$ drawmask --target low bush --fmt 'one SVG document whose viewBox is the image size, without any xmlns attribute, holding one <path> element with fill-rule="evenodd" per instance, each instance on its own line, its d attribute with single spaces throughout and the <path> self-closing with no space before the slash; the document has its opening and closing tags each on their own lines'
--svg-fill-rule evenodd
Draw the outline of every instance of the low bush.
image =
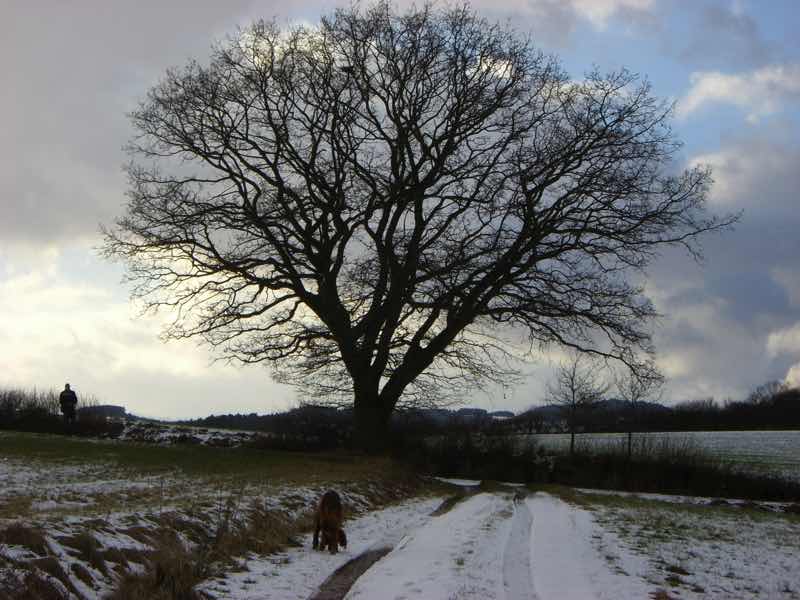
<svg viewBox="0 0 800 600">
<path fill-rule="evenodd" d="M 773 475 L 745 472 L 726 462 L 709 456 L 688 440 L 678 441 L 666 438 L 656 439 L 640 437 L 635 439 L 630 457 L 625 445 L 597 450 L 580 446 L 574 455 L 557 455 L 553 480 L 566 485 L 644 492 L 730 497 L 765 500 L 792 500 L 800 498 L 800 482 L 787 480 Z"/>
<path fill-rule="evenodd" d="M 456 476 L 478 479 L 488 479 L 522 483 L 540 483 L 551 482 L 552 478 L 553 459 L 544 453 L 543 449 L 531 445 L 519 446 L 514 437 L 476 435 L 466 431 L 459 431 L 432 438 L 418 439 L 409 438 L 394 444 L 393 451 L 396 458 L 410 462 L 417 470 L 428 474 Z"/>
<path fill-rule="evenodd" d="M 60 411 L 59 392 L 51 390 L 43 391 L 35 389 L 29 390 L 6 388 L 0 390 L 0 429 L 42 433 L 64 434 L 91 437 L 117 437 L 124 427 L 122 423 L 109 420 L 101 416 L 91 415 L 81 415 L 74 423 L 65 423 Z M 91 396 L 81 398 L 80 406 L 84 408 L 97 405 L 97 400 Z"/>
<path fill-rule="evenodd" d="M 462 433 L 408 441 L 395 448 L 396 455 L 412 463 L 418 470 L 432 475 L 496 480 L 523 483 L 555 483 L 579 487 L 706 496 L 736 497 L 757 500 L 773 500 L 796 501 L 800 498 L 800 483 L 773 476 L 744 472 L 727 463 L 711 458 L 688 440 L 654 439 L 640 436 L 634 438 L 630 456 L 627 450 L 627 441 L 613 447 L 599 448 L 578 444 L 573 455 L 563 452 L 546 452 L 543 448 L 530 445 L 520 448 L 514 437 L 477 435 Z"/>
</svg>

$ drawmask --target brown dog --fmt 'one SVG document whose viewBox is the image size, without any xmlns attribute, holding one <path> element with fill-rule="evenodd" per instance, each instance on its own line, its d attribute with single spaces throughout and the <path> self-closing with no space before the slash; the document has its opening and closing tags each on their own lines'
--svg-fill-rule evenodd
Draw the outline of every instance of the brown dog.
<svg viewBox="0 0 800 600">
<path fill-rule="evenodd" d="M 315 517 L 315 529 L 313 539 L 313 548 L 324 551 L 327 546 L 331 554 L 336 554 L 339 545 L 346 549 L 347 543 L 346 535 L 342 529 L 343 513 L 340 496 L 334 491 L 328 491 L 322 497 L 318 505 Z M 322 534 L 321 543 L 319 538 L 320 530 Z"/>
</svg>

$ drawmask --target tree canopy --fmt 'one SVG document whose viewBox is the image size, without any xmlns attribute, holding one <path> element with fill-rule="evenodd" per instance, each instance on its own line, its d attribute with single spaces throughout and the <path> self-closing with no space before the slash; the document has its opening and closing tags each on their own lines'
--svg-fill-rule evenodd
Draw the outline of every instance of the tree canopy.
<svg viewBox="0 0 800 600">
<path fill-rule="evenodd" d="M 709 215 L 704 208 L 711 175 L 705 167 L 678 170 L 674 157 L 680 146 L 669 128 L 671 105 L 655 97 L 647 80 L 629 72 L 591 72 L 571 80 L 555 57 L 546 55 L 509 28 L 487 22 L 466 6 L 441 8 L 428 5 L 399 12 L 386 2 L 336 11 L 312 27 L 281 28 L 275 22 L 259 22 L 214 48 L 209 61 L 169 70 L 130 116 L 138 135 L 131 141 L 127 213 L 106 233 L 105 254 L 125 260 L 135 293 L 150 307 L 172 307 L 177 317 L 165 335 L 175 338 L 201 336 L 227 359 L 271 363 L 279 380 L 304 387 L 316 396 L 355 404 L 356 426 L 364 446 L 376 443 L 397 403 L 438 401 L 487 382 L 507 382 L 515 367 L 508 359 L 517 349 L 556 344 L 620 361 L 635 370 L 646 364 L 652 349 L 647 323 L 657 313 L 631 274 L 646 267 L 663 245 L 682 245 L 696 256 L 698 235 L 729 225 L 733 218 Z"/>
</svg>

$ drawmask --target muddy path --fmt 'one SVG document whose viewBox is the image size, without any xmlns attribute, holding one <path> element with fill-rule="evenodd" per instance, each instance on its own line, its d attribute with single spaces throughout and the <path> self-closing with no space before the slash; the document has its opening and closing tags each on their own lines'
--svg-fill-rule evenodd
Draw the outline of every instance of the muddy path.
<svg viewBox="0 0 800 600">
<path fill-rule="evenodd" d="M 391 546 L 367 551 L 352 559 L 340 567 L 326 579 L 315 594 L 311 596 L 308 600 L 342 600 L 349 591 L 357 579 L 375 563 L 391 551 Z"/>
</svg>

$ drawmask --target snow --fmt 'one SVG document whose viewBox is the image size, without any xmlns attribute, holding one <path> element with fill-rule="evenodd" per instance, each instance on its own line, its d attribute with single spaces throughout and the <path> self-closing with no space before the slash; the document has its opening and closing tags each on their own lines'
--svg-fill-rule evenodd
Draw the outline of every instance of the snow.
<svg viewBox="0 0 800 600">
<path fill-rule="evenodd" d="M 632 492 L 616 490 L 581 488 L 575 488 L 579 493 L 590 495 L 600 495 L 624 497 L 665 503 L 707 506 L 717 503 L 730 506 L 747 507 L 756 506 L 761 509 L 776 512 L 782 512 L 793 503 L 789 502 L 769 501 L 760 501 L 756 502 L 744 499 L 665 494 L 654 493 Z"/>
<path fill-rule="evenodd" d="M 539 493 L 526 501 L 527 506 L 534 516 L 531 540 L 532 551 L 533 586 L 540 599 L 568 598 L 572 600 L 593 599 L 646 598 L 651 589 L 641 577 L 646 568 L 646 561 L 627 552 L 621 557 L 619 569 L 613 568 L 600 554 L 591 541 L 599 539 L 600 534 L 591 514 L 587 511 L 571 506 L 549 494 Z"/>
<path fill-rule="evenodd" d="M 418 498 L 370 512 L 371 487 L 340 491 L 351 518 L 344 522 L 350 545 L 336 556 L 311 550 L 311 532 L 302 541 L 302 546 L 265 556 L 250 555 L 236 559 L 240 569 L 203 582 L 198 589 L 215 598 L 281 600 L 308 599 L 337 568 L 368 550 L 392 549 L 357 580 L 347 597 L 352 600 L 419 598 L 423 600 L 518 600 L 649 598 L 658 590 L 666 590 L 671 598 L 800 599 L 800 519 L 780 511 L 781 503 L 759 503 L 756 511 L 750 503 L 728 499 L 721 507 L 708 498 L 581 489 L 568 503 L 556 495 L 540 492 L 524 496 L 525 489 L 505 486 L 478 494 L 477 480 L 441 479 L 464 489 L 465 497 L 440 516 L 431 516 L 443 498 Z M 150 530 L 160 525 L 155 513 L 171 512 L 190 493 L 196 508 L 205 507 L 196 524 L 212 527 L 214 507 L 225 505 L 229 495 L 181 475 L 118 477 L 122 474 L 97 465 L 49 464 L 0 459 L 0 503 L 23 506 L 24 523 L 44 530 L 50 552 L 68 573 L 81 558 L 60 539 L 86 531 L 95 537 L 101 549 L 148 550 L 148 546 L 125 533 L 138 526 Z M 313 505 L 326 486 L 319 484 L 307 486 L 266 486 L 248 490 L 240 505 L 252 499 L 294 518 Z M 36 557 L 28 548 L 0 544 L 0 581 L 13 581 L 19 574 L 15 567 Z M 74 583 L 88 598 L 110 593 L 114 580 L 84 564 L 93 579 L 91 588 Z M 1 527 L 12 519 L 0 519 Z M 131 570 L 144 569 L 132 563 Z"/>
<path fill-rule="evenodd" d="M 458 504 L 451 510 L 440 517 L 431 520 L 427 526 L 416 530 L 358 580 L 346 598 L 352 600 L 423 598 L 500 598 L 503 593 L 502 569 L 504 542 L 508 537 L 513 510 L 509 499 L 495 494 L 478 494 Z"/>
<path fill-rule="evenodd" d="M 461 487 L 476 487 L 480 485 L 481 481 L 479 480 L 462 479 L 456 478 L 451 478 L 435 477 L 436 480 L 449 484 Z"/>
<path fill-rule="evenodd" d="M 293 600 L 311 597 L 326 578 L 346 562 L 364 552 L 384 547 L 394 548 L 364 573 L 347 594 L 347 600 L 520 600 L 603 600 L 653 597 L 658 590 L 666 590 L 670 597 L 689 600 L 709 597 L 752 599 L 800 598 L 800 523 L 779 514 L 748 512 L 740 509 L 664 503 L 660 498 L 629 498 L 619 507 L 589 502 L 578 506 L 541 491 L 522 499 L 518 493 L 500 491 L 469 496 L 438 517 L 429 516 L 440 500 L 413 500 L 350 520 L 345 525 L 351 545 L 345 552 L 335 555 L 310 551 L 310 536 L 301 547 L 267 557 L 251 557 L 242 563 L 242 571 L 205 583 L 201 589 L 213 597 L 240 600 L 260 598 Z M 666 523 L 675 529 L 669 536 L 654 529 Z"/>
<path fill-rule="evenodd" d="M 731 507 L 679 506 L 636 500 L 618 504 L 598 505 L 593 512 L 597 523 L 607 532 L 618 536 L 616 546 L 647 558 L 646 577 L 654 586 L 671 589 L 673 595 L 688 600 L 706 598 L 735 598 L 742 600 L 800 598 L 800 523 L 795 517 Z"/>
<path fill-rule="evenodd" d="M 515 504 L 508 494 L 477 494 L 458 504 L 449 512 L 428 522 L 425 527 L 416 530 L 358 580 L 346 598 L 350 600 L 384 599 L 399 600 L 414 598 L 433 600 L 456 598 L 464 600 L 495 599 L 511 600 L 534 598 L 539 600 L 645 598 L 654 588 L 641 577 L 646 569 L 646 560 L 626 552 L 620 553 L 614 565 L 605 559 L 592 542 L 598 538 L 598 528 L 589 512 L 569 505 L 549 494 L 541 493 Z"/>
<path fill-rule="evenodd" d="M 421 527 L 431 519 L 430 515 L 441 502 L 441 498 L 411 500 L 346 521 L 344 526 L 349 542 L 348 548 L 335 555 L 311 550 L 311 534 L 307 535 L 302 548 L 293 548 L 265 557 L 252 557 L 242 562 L 241 570 L 204 583 L 199 589 L 212 597 L 236 600 L 258 599 L 265 600 L 305 600 L 318 588 L 331 573 L 353 558 L 369 550 L 398 544 L 407 532 Z"/>
</svg>

